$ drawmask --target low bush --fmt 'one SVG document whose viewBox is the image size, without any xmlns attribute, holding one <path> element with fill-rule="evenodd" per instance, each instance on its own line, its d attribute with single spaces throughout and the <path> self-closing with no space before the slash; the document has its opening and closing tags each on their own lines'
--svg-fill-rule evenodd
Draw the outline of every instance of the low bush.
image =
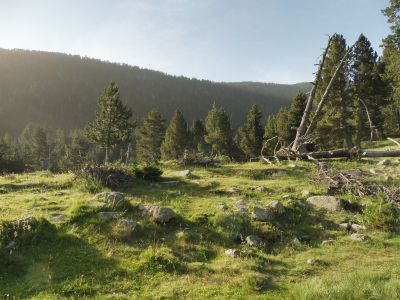
<svg viewBox="0 0 400 300">
<path fill-rule="evenodd" d="M 135 177 L 140 179 L 147 180 L 155 181 L 159 180 L 163 172 L 158 166 L 147 166 L 142 168 L 136 167 L 134 170 L 134 175 Z"/>
<path fill-rule="evenodd" d="M 164 273 L 181 273 L 186 270 L 186 266 L 181 262 L 178 259 L 172 252 L 169 248 L 164 247 L 150 247 L 144 251 L 140 254 L 138 271 L 143 272 L 150 274 L 153 274 L 161 272 Z"/>
<path fill-rule="evenodd" d="M 400 225 L 399 217 L 395 206 L 393 202 L 385 200 L 382 196 L 379 202 L 375 202 L 366 207 L 366 208 L 361 216 L 361 221 L 366 225 L 373 228 L 387 230 L 392 230 L 396 228 Z"/>
</svg>

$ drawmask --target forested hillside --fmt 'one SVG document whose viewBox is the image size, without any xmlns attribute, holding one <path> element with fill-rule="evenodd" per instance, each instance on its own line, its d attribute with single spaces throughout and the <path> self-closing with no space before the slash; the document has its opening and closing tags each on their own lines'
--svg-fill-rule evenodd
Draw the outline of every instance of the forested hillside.
<svg viewBox="0 0 400 300">
<path fill-rule="evenodd" d="M 150 70 L 71 55 L 34 51 L 0 49 L 0 132 L 18 134 L 28 122 L 46 124 L 55 128 L 69 129 L 82 127 L 85 123 L 93 118 L 97 100 L 107 83 L 113 80 L 119 85 L 122 99 L 132 108 L 134 117 L 140 119 L 152 108 L 157 108 L 166 118 L 170 117 L 177 107 L 181 108 L 189 123 L 195 119 L 204 118 L 213 102 L 225 107 L 231 116 L 235 128 L 244 121 L 247 112 L 252 104 L 257 104 L 265 116 L 275 113 L 282 107 L 289 104 L 293 95 L 307 86 L 303 84 L 299 85 L 287 85 L 252 83 L 214 83 L 209 81 L 177 77 Z"/>
</svg>

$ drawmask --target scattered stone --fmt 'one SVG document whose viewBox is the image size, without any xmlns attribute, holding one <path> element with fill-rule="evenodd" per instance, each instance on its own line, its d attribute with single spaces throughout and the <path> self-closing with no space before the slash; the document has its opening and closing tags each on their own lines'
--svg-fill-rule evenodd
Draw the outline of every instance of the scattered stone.
<svg viewBox="0 0 400 300">
<path fill-rule="evenodd" d="M 311 193 L 307 190 L 303 190 L 301 193 L 302 197 L 308 197 L 310 194 Z"/>
<path fill-rule="evenodd" d="M 356 233 L 354 233 L 350 235 L 350 238 L 357 241 L 367 241 L 371 239 L 369 236 L 362 234 Z"/>
<path fill-rule="evenodd" d="M 240 189 L 239 189 L 235 187 L 232 187 L 228 189 L 227 192 L 230 193 L 234 194 L 239 193 L 240 193 Z"/>
<path fill-rule="evenodd" d="M 323 208 L 331 212 L 336 212 L 340 210 L 341 208 L 341 202 L 333 196 L 312 196 L 307 199 L 306 202 L 310 205 L 314 207 Z"/>
<path fill-rule="evenodd" d="M 376 164 L 379 166 L 387 166 L 391 165 L 391 161 L 387 159 L 385 159 L 380 161 Z"/>
<path fill-rule="evenodd" d="M 322 243 L 323 245 L 328 244 L 332 244 L 336 241 L 333 239 L 330 239 L 322 241 Z"/>
<path fill-rule="evenodd" d="M 346 230 L 350 230 L 351 226 L 349 223 L 340 223 L 339 225 L 340 229 Z"/>
<path fill-rule="evenodd" d="M 255 220 L 260 221 L 268 221 L 272 220 L 274 216 L 273 212 L 271 208 L 267 209 L 256 207 L 254 207 L 252 214 L 252 216 Z"/>
<path fill-rule="evenodd" d="M 265 187 L 261 186 L 249 186 L 249 190 L 254 191 L 264 192 L 266 189 Z"/>
<path fill-rule="evenodd" d="M 228 256 L 235 258 L 240 256 L 240 251 L 237 249 L 227 249 L 226 251 L 225 249 L 225 254 Z"/>
<path fill-rule="evenodd" d="M 103 192 L 95 195 L 95 199 L 103 199 L 107 201 L 109 203 L 115 206 L 118 206 L 122 204 L 124 200 L 124 196 L 122 193 L 116 192 Z"/>
<path fill-rule="evenodd" d="M 57 192 L 53 195 L 58 196 L 62 196 L 64 193 L 60 191 Z"/>
<path fill-rule="evenodd" d="M 351 224 L 351 229 L 355 231 L 358 231 L 365 230 L 368 229 L 364 226 L 357 224 Z"/>
<path fill-rule="evenodd" d="M 116 219 L 121 216 L 121 213 L 119 212 L 99 212 L 98 215 L 100 218 L 105 219 Z"/>
<path fill-rule="evenodd" d="M 283 194 L 282 199 L 290 199 L 291 196 L 288 194 L 284 195 Z"/>
<path fill-rule="evenodd" d="M 251 246 L 255 246 L 259 244 L 260 244 L 261 241 L 259 237 L 255 235 L 250 235 L 246 237 L 246 243 Z"/>
<path fill-rule="evenodd" d="M 321 263 L 321 261 L 322 260 L 318 259 L 311 258 L 307 260 L 307 264 L 312 265 L 316 265 Z"/>
<path fill-rule="evenodd" d="M 139 204 L 138 208 L 145 214 L 151 217 L 157 222 L 161 223 L 165 223 L 176 217 L 176 215 L 174 211 L 170 208 L 166 207 L 151 205 L 147 205 Z"/>
<path fill-rule="evenodd" d="M 227 211 L 229 207 L 225 204 L 220 204 L 219 207 L 219 209 L 223 211 Z"/>
<path fill-rule="evenodd" d="M 369 172 L 374 175 L 376 175 L 377 174 L 375 169 L 371 168 L 370 170 L 369 168 Z"/>
<path fill-rule="evenodd" d="M 65 220 L 67 216 L 63 214 L 54 214 L 52 215 L 51 216 L 51 220 L 56 222 L 60 222 L 65 221 Z"/>
<path fill-rule="evenodd" d="M 175 177 L 179 177 L 190 178 L 192 175 L 191 171 L 187 169 L 188 170 L 176 171 L 171 174 L 171 175 Z"/>
<path fill-rule="evenodd" d="M 275 201 L 271 201 L 268 205 L 268 208 L 272 209 L 274 213 L 278 214 L 282 214 L 285 213 L 285 208 L 283 204 L 281 202 L 274 200 Z"/>
</svg>

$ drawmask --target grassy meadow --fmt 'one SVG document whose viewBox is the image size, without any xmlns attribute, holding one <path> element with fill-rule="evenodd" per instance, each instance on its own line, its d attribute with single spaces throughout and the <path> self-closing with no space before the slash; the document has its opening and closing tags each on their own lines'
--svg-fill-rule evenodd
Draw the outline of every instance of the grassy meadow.
<svg viewBox="0 0 400 300">
<path fill-rule="evenodd" d="M 7 222 L 32 215 L 40 221 L 40 227 L 30 241 L 0 250 L 0 298 L 9 299 L 322 299 L 400 299 L 400 236 L 397 230 L 370 225 L 361 208 L 379 204 L 382 200 L 380 196 L 360 198 L 347 193 L 336 196 L 352 204 L 350 208 L 334 213 L 309 208 L 303 204 L 310 195 L 326 195 L 327 187 L 322 184 L 313 184 L 309 177 L 315 170 L 315 165 L 307 162 L 296 162 L 296 167 L 286 162 L 276 165 L 268 165 L 258 162 L 241 164 L 229 163 L 214 167 L 191 167 L 193 177 L 181 179 L 179 183 L 169 184 L 137 180 L 127 187 L 118 191 L 125 195 L 126 204 L 120 209 L 123 218 L 137 222 L 136 228 L 128 233 L 119 229 L 118 219 L 105 220 L 98 217 L 98 212 L 117 209 L 98 206 L 93 193 L 89 193 L 82 183 L 75 179 L 73 174 L 56 174 L 41 172 L 0 176 L 0 219 Z M 400 179 L 397 175 L 400 167 L 395 161 L 389 166 L 378 166 L 375 160 L 347 161 L 338 160 L 332 163 L 339 169 L 363 169 L 368 179 L 387 185 L 399 185 Z M 243 199 L 250 199 L 249 212 L 253 206 L 264 207 L 273 200 L 278 200 L 285 206 L 286 212 L 270 222 L 256 222 L 247 214 L 238 213 L 234 202 Z M 158 224 L 138 210 L 138 203 L 168 206 L 177 213 L 177 217 L 166 224 Z M 368 226 L 364 233 L 372 238 L 364 242 L 350 240 L 348 232 L 337 225 L 345 220 Z M 263 241 L 259 246 L 247 246 L 245 238 L 249 235 L 257 235 Z M 177 180 L 170 175 L 179 168 L 165 165 L 163 180 Z M 231 257 L 225 254 L 225 249 L 240 249 L 240 257 Z M 326 239 L 335 239 L 333 244 L 321 244 Z M 394 179 L 389 182 L 385 179 L 388 174 Z M 251 186 L 264 187 L 255 191 Z M 227 211 L 221 208 L 222 203 L 227 206 Z"/>
</svg>

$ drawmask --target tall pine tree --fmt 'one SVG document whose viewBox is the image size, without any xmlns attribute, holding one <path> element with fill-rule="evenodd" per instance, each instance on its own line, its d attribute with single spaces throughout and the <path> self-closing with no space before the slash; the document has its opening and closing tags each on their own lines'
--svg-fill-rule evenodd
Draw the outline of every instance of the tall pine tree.
<svg viewBox="0 0 400 300">
<path fill-rule="evenodd" d="M 160 149 L 164 139 L 165 129 L 165 121 L 162 116 L 161 113 L 154 109 L 153 108 L 148 114 L 144 120 L 142 126 L 137 130 L 136 139 L 136 143 L 137 159 L 139 163 L 143 163 L 148 165 L 158 163 L 161 158 L 161 153 Z"/>
<path fill-rule="evenodd" d="M 263 136 L 264 134 L 264 130 L 261 124 L 262 115 L 257 106 L 258 105 L 253 105 L 250 110 L 247 116 L 247 120 L 244 126 L 240 130 L 240 148 L 248 158 L 259 157 L 262 145 Z"/>
<path fill-rule="evenodd" d="M 188 126 L 181 111 L 178 108 L 175 113 L 170 122 L 165 134 L 164 140 L 161 146 L 161 155 L 163 159 L 177 159 L 181 157 L 187 148 L 190 143 L 189 138 Z"/>
<path fill-rule="evenodd" d="M 109 159 L 109 153 L 112 147 L 126 144 L 130 139 L 133 129 L 133 124 L 130 120 L 132 116 L 132 111 L 121 101 L 118 87 L 115 82 L 111 82 L 105 89 L 98 101 L 98 111 L 97 109 L 95 120 L 87 125 L 87 131 L 89 138 L 95 143 L 99 144 L 105 151 L 105 163 L 107 163 Z"/>
</svg>

